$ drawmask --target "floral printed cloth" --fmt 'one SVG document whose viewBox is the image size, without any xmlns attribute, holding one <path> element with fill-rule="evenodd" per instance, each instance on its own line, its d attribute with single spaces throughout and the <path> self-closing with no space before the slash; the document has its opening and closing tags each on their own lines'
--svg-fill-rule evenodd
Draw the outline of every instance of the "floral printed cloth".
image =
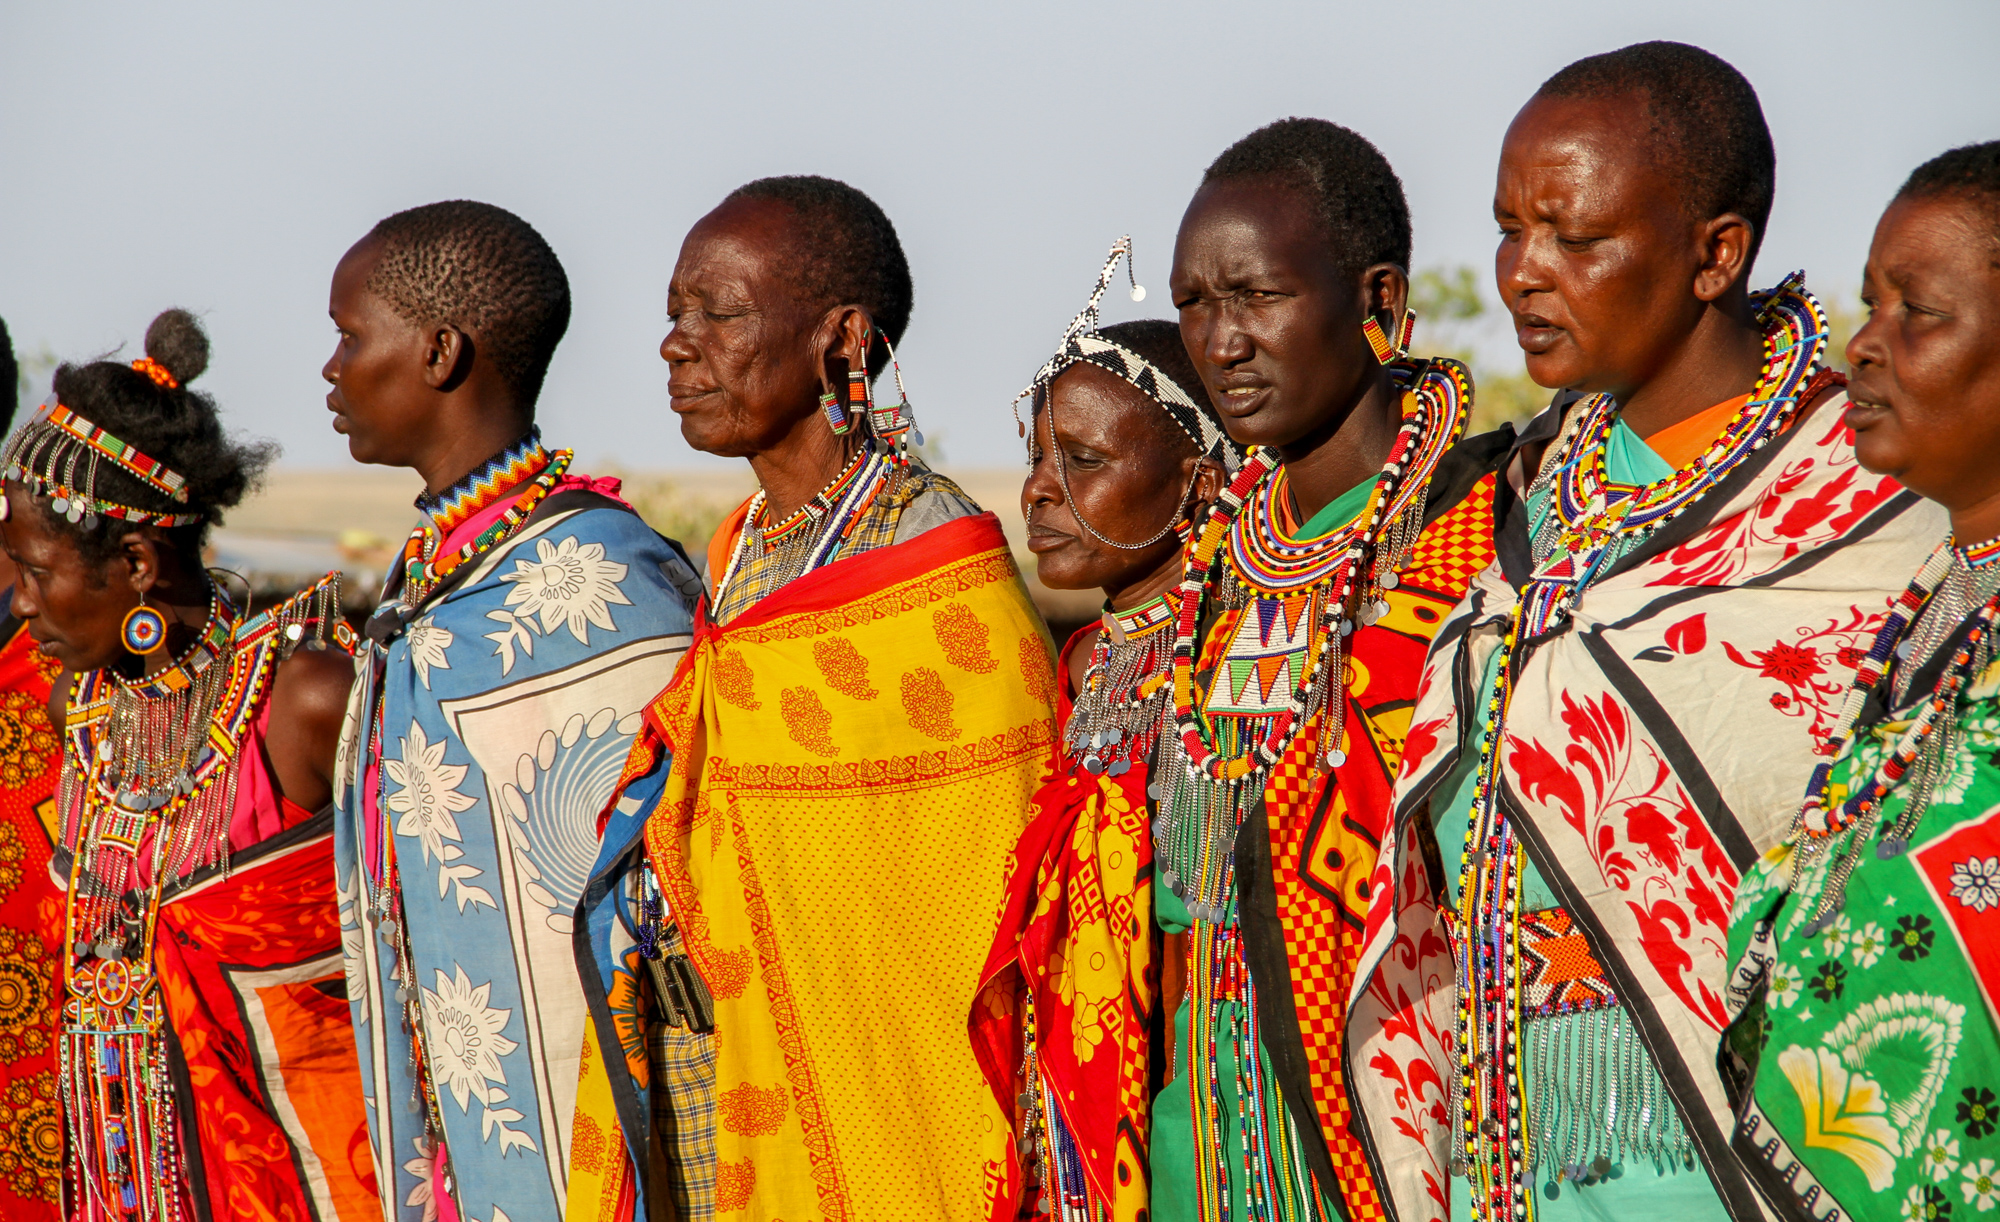
<svg viewBox="0 0 2000 1222">
<path fill-rule="evenodd" d="M 1882 835 L 1908 807 L 1910 784 L 1892 790 L 1847 882 L 1838 914 L 1824 930 L 1810 929 L 1837 861 L 1861 827 L 1834 835 L 1795 872 L 1796 840 L 1776 847 L 1746 875 L 1737 895 L 1728 953 L 1736 964 L 1730 1001 L 1743 1009 L 1725 1037 L 1723 1064 L 1740 1112 L 1732 1146 L 1749 1175 L 1783 1218 L 1902 1218 L 1929 1222 L 1985 1216 L 2000 1204 L 2000 1034 L 1995 1005 L 2000 986 L 2000 664 L 1969 683 L 1958 723 L 1960 737 L 1903 854 L 1880 856 Z M 1834 770 L 1831 807 L 1875 771 L 1917 710 L 1914 706 L 1858 730 Z"/>
<path fill-rule="evenodd" d="M 599 821 L 647 701 L 663 686 L 690 640 L 691 616 L 680 590 L 696 577 L 683 556 L 613 495 L 616 484 L 569 479 L 559 484 L 516 534 L 477 560 L 464 580 L 432 596 L 386 644 L 372 644 L 349 706 L 337 779 L 337 879 L 349 993 L 383 1202 L 389 1218 L 425 1222 L 438 1217 L 436 1151 L 426 1133 L 393 961 L 368 883 L 384 831 L 391 834 L 423 1016 L 423 1039 L 460 1219 L 470 1222 L 561 1222 L 567 1185 L 571 1126 L 587 1012 L 572 953 L 572 916 L 598 848 Z M 504 489 L 490 511 L 474 515 L 442 541 L 448 550 L 485 528 L 507 502 Z"/>
</svg>

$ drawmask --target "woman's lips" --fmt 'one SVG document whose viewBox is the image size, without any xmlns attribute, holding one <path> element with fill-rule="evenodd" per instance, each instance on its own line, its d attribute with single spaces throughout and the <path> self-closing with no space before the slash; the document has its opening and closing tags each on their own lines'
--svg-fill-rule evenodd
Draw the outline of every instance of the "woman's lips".
<svg viewBox="0 0 2000 1222">
<path fill-rule="evenodd" d="M 1849 429 L 1864 430 L 1877 424 L 1893 413 L 1887 405 L 1869 400 L 1857 400 L 1851 399 L 1843 414 L 1843 422 Z"/>
<path fill-rule="evenodd" d="M 669 388 L 671 411 L 682 412 L 696 406 L 699 400 L 716 393 L 715 388 L 676 387 L 670 381 Z"/>
<path fill-rule="evenodd" d="M 1562 329 L 1554 326 L 1548 320 L 1536 315 L 1524 315 L 1514 318 L 1518 345 L 1525 352 L 1538 355 L 1547 352 L 1563 335 Z"/>
<path fill-rule="evenodd" d="M 1259 410 L 1267 398 L 1271 388 L 1267 385 L 1224 387 L 1216 397 L 1218 410 L 1223 414 L 1232 418 L 1245 418 Z"/>
<path fill-rule="evenodd" d="M 1055 550 L 1075 540 L 1075 536 L 1046 529 L 1031 527 L 1027 535 L 1027 545 L 1030 552 L 1040 554 Z"/>
</svg>

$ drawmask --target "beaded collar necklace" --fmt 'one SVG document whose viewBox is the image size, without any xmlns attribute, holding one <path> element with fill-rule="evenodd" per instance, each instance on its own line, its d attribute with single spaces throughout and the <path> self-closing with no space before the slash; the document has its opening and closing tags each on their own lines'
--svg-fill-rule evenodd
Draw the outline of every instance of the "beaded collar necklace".
<svg viewBox="0 0 2000 1222">
<path fill-rule="evenodd" d="M 758 526 L 766 504 L 765 494 L 760 488 L 746 510 L 745 523 L 721 580 L 716 585 L 711 607 L 725 606 L 724 596 L 745 561 L 781 551 L 778 561 L 784 571 L 782 585 L 825 564 L 884 490 L 908 471 L 907 461 L 894 451 L 865 441 L 861 450 L 829 484 L 785 520 L 770 527 Z"/>
<path fill-rule="evenodd" d="M 859 477 L 872 453 L 872 447 L 863 446 L 833 480 L 781 522 L 758 527 L 766 552 L 770 551 L 824 517 Z M 760 522 L 767 506 L 761 488 L 748 520 Z"/>
<path fill-rule="evenodd" d="M 1383 615 L 1380 591 L 1396 586 L 1394 570 L 1414 532 L 1397 547 L 1381 547 L 1384 526 L 1421 512 L 1436 464 L 1463 431 L 1473 396 L 1463 366 L 1441 360 L 1427 363 L 1398 362 L 1393 370 L 1403 388 L 1415 390 L 1370 502 L 1353 520 L 1308 540 L 1280 534 L 1274 497 L 1283 490 L 1282 467 L 1275 449 L 1258 447 L 1217 503 L 1189 555 L 1180 586 L 1173 673 L 1175 726 L 1190 770 L 1214 780 L 1239 781 L 1260 776 L 1276 763 L 1307 716 L 1307 702 L 1321 675 L 1337 673 L 1339 644 L 1356 626 L 1345 614 L 1356 585 L 1366 585 L 1358 617 L 1364 627 Z M 1231 582 L 1240 593 L 1269 602 L 1311 593 L 1320 610 L 1319 646 L 1312 664 L 1298 680 L 1287 709 L 1273 720 L 1252 750 L 1226 758 L 1210 748 L 1195 712 L 1193 674 L 1196 634 L 1204 593 L 1220 582 Z M 1357 581 L 1369 545 L 1376 545 L 1372 573 Z M 1219 551 L 1226 559 L 1219 574 L 1212 576 Z M 1254 507 L 1250 516 L 1241 512 L 1246 500 Z"/>
<path fill-rule="evenodd" d="M 413 531 L 403 550 L 402 565 L 405 579 L 402 602 L 408 608 L 420 607 L 440 583 L 464 564 L 490 551 L 515 533 L 563 477 L 574 455 L 568 450 L 547 451 L 541 444 L 539 430 L 534 430 L 437 497 L 420 497 L 416 505 L 430 517 Z M 445 556 L 437 553 L 450 532 L 511 493 L 514 498 L 502 515 L 470 541 Z"/>
<path fill-rule="evenodd" d="M 1177 603 L 1166 593 L 1120 613 L 1105 606 L 1099 632 L 1065 731 L 1065 746 L 1071 768 L 1080 767 L 1092 775 L 1120 776 L 1149 756 L 1161 726 L 1161 695 L 1167 690 L 1172 624 Z"/>
<path fill-rule="evenodd" d="M 1147 791 L 1160 805 L 1153 829 L 1159 879 L 1197 919 L 1222 929 L 1233 887 L 1233 845 L 1247 809 L 1263 792 L 1262 780 L 1305 728 L 1344 691 L 1344 640 L 1388 612 L 1383 593 L 1399 584 L 1395 573 L 1419 534 L 1430 482 L 1441 459 L 1462 433 L 1472 407 L 1471 385 L 1463 366 L 1447 360 L 1396 362 L 1390 370 L 1404 396 L 1403 421 L 1366 505 L 1353 519 L 1319 535 L 1301 539 L 1278 528 L 1282 470 L 1275 450 L 1257 448 L 1214 507 L 1190 551 L 1177 597 L 1172 673 L 1173 736 L 1162 753 L 1178 757 L 1178 765 L 1161 762 Z M 1193 674 L 1201 607 L 1205 597 L 1242 612 L 1221 648 L 1208 692 L 1198 698 Z M 1345 718 L 1334 714 L 1313 746 L 1313 764 L 1329 773 L 1345 764 Z"/>
<path fill-rule="evenodd" d="M 1604 566 L 1696 504 L 1743 461 L 1783 432 L 1798 409 L 1802 389 L 1822 367 L 1828 329 L 1823 308 L 1803 287 L 1803 273 L 1795 272 L 1773 290 L 1751 295 L 1764 329 L 1764 366 L 1748 400 L 1706 450 L 1691 463 L 1648 485 L 1630 485 L 1610 479 L 1606 463 L 1608 444 L 1619 417 L 1619 403 L 1608 393 L 1595 394 L 1578 406 L 1553 450 L 1560 457 L 1545 466 L 1535 484 L 1550 495 L 1549 511 L 1532 542 L 1537 569 L 1523 597 L 1526 636 L 1539 636 L 1565 618 L 1570 603 Z"/>
</svg>

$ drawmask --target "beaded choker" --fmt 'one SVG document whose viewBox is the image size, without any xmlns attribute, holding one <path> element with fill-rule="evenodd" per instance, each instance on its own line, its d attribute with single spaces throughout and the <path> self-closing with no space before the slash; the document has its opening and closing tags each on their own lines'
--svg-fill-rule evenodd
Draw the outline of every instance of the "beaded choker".
<svg viewBox="0 0 2000 1222">
<path fill-rule="evenodd" d="M 547 451 L 542 447 L 538 429 L 436 497 L 420 497 L 416 505 L 432 519 L 418 526 L 405 544 L 401 560 L 405 581 L 401 602 L 408 608 L 420 607 L 440 583 L 464 564 L 489 551 L 515 534 L 565 474 L 573 456 L 570 450 Z M 513 499 L 501 516 L 477 536 L 449 554 L 437 554 L 450 532 L 511 494 Z"/>
</svg>

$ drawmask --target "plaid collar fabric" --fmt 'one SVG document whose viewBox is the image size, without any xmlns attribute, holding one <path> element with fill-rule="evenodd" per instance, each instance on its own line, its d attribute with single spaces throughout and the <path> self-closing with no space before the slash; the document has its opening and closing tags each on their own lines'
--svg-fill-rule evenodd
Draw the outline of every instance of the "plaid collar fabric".
<svg viewBox="0 0 2000 1222">
<path fill-rule="evenodd" d="M 1063 372 L 1077 363 L 1090 363 L 1126 381 L 1158 404 L 1207 457 L 1232 473 L 1241 466 L 1245 452 L 1225 434 L 1212 411 L 1196 403 L 1172 378 L 1138 354 L 1102 336 L 1100 304 L 1121 257 L 1130 257 L 1130 237 L 1125 235 L 1113 245 L 1086 306 L 1066 328 L 1057 352 L 1039 369 L 1029 387 L 1014 398 L 1016 406 L 1025 397 L 1038 407 L 1046 398 L 1050 384 Z"/>
<path fill-rule="evenodd" d="M 551 455 L 542 444 L 539 426 L 533 426 L 522 438 L 490 458 L 486 462 L 440 494 L 421 493 L 415 501 L 415 507 L 426 516 L 438 539 L 447 538 L 454 529 L 497 500 L 501 494 L 535 475 L 548 465 Z"/>
</svg>

